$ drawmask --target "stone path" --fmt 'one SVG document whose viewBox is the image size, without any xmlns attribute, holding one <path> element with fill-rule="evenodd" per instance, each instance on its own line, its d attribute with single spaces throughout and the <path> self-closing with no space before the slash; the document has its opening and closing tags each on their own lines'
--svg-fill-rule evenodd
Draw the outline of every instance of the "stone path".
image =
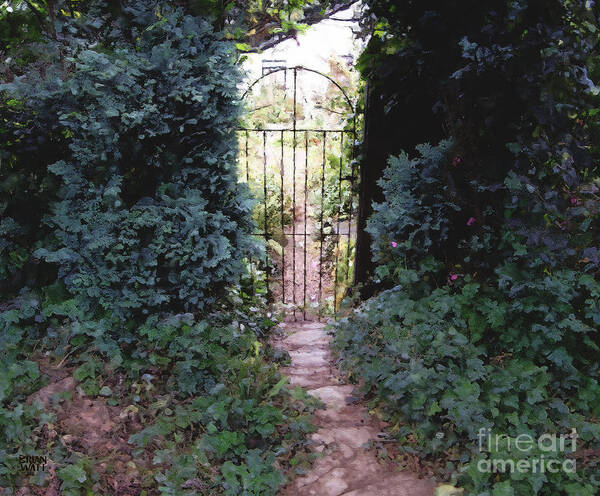
<svg viewBox="0 0 600 496">
<path fill-rule="evenodd" d="M 322 452 L 323 456 L 317 460 L 307 474 L 294 480 L 280 492 L 282 496 L 433 496 L 435 483 L 431 480 L 421 479 L 409 472 L 400 472 L 393 465 L 378 463 L 374 450 L 367 450 L 362 446 L 372 439 L 376 439 L 384 427 L 376 419 L 368 415 L 364 406 L 348 401 L 353 389 L 352 385 L 344 384 L 332 362 L 329 350 L 329 337 L 323 324 L 315 322 L 282 323 L 286 337 L 275 344 L 291 353 L 291 366 L 282 370 L 283 374 L 289 376 L 292 385 L 306 387 L 311 394 L 320 398 L 327 407 L 317 411 L 312 422 L 319 428 L 312 436 L 316 451 Z"/>
</svg>

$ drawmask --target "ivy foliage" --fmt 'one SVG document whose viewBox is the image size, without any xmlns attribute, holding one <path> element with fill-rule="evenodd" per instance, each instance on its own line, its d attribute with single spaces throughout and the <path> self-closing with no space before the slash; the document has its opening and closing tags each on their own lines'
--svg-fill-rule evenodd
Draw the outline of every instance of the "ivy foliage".
<svg viewBox="0 0 600 496">
<path fill-rule="evenodd" d="M 600 288 L 598 246 L 600 240 L 598 118 L 599 99 L 597 45 L 598 15 L 593 2 L 473 2 L 467 1 L 397 4 L 376 0 L 369 2 L 369 13 L 377 18 L 376 35 L 362 59 L 363 74 L 389 98 L 389 125 L 402 130 L 405 106 L 419 103 L 424 117 L 417 116 L 412 137 L 431 142 L 414 147 L 405 140 L 405 151 L 391 142 L 389 166 L 380 182 L 385 201 L 376 205 L 368 226 L 378 267 L 375 276 L 385 290 L 338 325 L 336 347 L 349 374 L 365 379 L 365 387 L 383 407 L 401 441 L 423 457 L 438 462 L 440 477 L 453 478 L 472 495 L 563 494 L 597 494 L 599 465 L 582 454 L 599 446 L 600 430 L 598 423 L 600 338 L 598 333 Z M 561 459 L 568 455 L 577 461 L 576 473 L 486 472 L 479 469 L 480 459 L 517 459 L 523 454 L 505 445 L 492 452 L 479 448 L 479 428 L 514 440 L 523 433 L 536 439 L 544 433 L 577 434 L 576 453 L 554 452 L 545 456 Z M 540 457 L 533 451 L 524 458 Z M 421 67 L 409 73 L 407 67 Z"/>
<path fill-rule="evenodd" d="M 129 432 L 128 440 L 135 469 L 150 476 L 138 477 L 131 483 L 133 488 L 176 495 L 187 495 L 194 489 L 206 494 L 275 494 L 285 480 L 281 470 L 304 461 L 305 436 L 313 429 L 308 419 L 316 404 L 300 390 L 289 389 L 278 371 L 272 351 L 261 344 L 259 338 L 269 332 L 274 322 L 264 316 L 264 306 L 251 306 L 233 292 L 222 301 L 229 309 L 209 312 L 197 317 L 190 313 L 148 318 L 143 325 L 130 320 L 122 327 L 113 347 L 107 335 L 107 321 L 73 321 L 76 308 L 73 302 L 57 296 L 57 288 L 46 288 L 35 297 L 30 295 L 15 302 L 18 308 L 0 313 L 3 360 L 0 369 L 0 423 L 3 427 L 0 439 L 0 480 L 4 487 L 19 487 L 25 484 L 44 486 L 54 479 L 48 466 L 29 481 L 19 468 L 19 456 L 46 454 L 56 465 L 62 493 L 76 495 L 88 491 L 107 493 L 112 490 L 106 473 L 91 453 L 71 453 L 68 437 L 61 431 L 56 418 L 64 414 L 55 406 L 75 399 L 75 393 L 57 394 L 50 398 L 55 407 L 43 407 L 26 399 L 49 380 L 40 370 L 34 349 L 53 350 L 51 358 L 59 359 L 71 350 L 75 352 L 69 359 L 69 369 L 82 393 L 97 404 L 101 400 L 119 408 L 120 416 L 138 420 L 140 426 Z M 49 438 L 47 432 L 57 431 L 62 435 Z M 31 359 L 19 360 L 24 355 Z"/>
</svg>

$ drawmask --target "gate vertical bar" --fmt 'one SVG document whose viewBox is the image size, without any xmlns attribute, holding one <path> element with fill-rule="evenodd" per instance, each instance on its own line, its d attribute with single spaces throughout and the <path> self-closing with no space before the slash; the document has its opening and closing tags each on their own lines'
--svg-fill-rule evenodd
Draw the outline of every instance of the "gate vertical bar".
<svg viewBox="0 0 600 496">
<path fill-rule="evenodd" d="M 303 275 L 303 319 L 306 320 L 306 287 L 307 279 L 306 275 L 307 267 L 307 243 L 307 196 L 308 174 L 308 131 L 305 131 L 305 162 L 304 185 L 304 240 Z"/>
<path fill-rule="evenodd" d="M 268 251 L 268 244 L 269 236 L 267 220 L 268 215 L 267 208 L 267 176 L 266 165 L 267 161 L 266 152 L 266 131 L 263 130 L 262 134 L 263 136 L 263 185 L 264 201 L 263 199 L 264 207 L 264 231 L 267 248 L 265 255 L 266 273 L 266 287 L 267 297 L 271 296 L 270 295 L 270 286 L 269 288 L 270 280 L 270 271 Z"/>
<path fill-rule="evenodd" d="M 324 227 L 324 205 L 325 183 L 325 172 L 326 150 L 327 131 L 323 131 L 322 165 L 321 186 L 321 197 L 320 202 L 321 206 L 320 219 L 320 244 L 319 267 L 319 312 L 321 307 L 322 297 L 322 289 L 323 267 L 323 249 Z"/>
<path fill-rule="evenodd" d="M 246 177 L 246 181 L 248 189 L 250 189 L 249 170 L 249 133 L 246 129 L 245 134 L 245 147 Z M 250 268 L 251 283 L 252 293 L 253 297 L 255 294 L 255 284 L 253 262 L 251 255 L 249 258 Z"/>
<path fill-rule="evenodd" d="M 284 131 L 282 130 L 280 134 L 281 142 L 281 151 L 280 174 L 280 178 L 281 182 L 280 187 L 281 200 L 280 205 L 281 222 L 282 238 L 282 262 L 281 273 L 282 295 L 282 301 L 285 305 L 285 234 L 284 207 L 284 195 L 285 197 L 284 188 Z"/>
<path fill-rule="evenodd" d="M 349 271 L 351 247 L 352 231 L 352 222 L 354 203 L 355 173 L 355 160 L 356 138 L 356 117 L 354 114 L 353 119 L 353 123 L 351 149 L 350 178 L 350 194 L 349 217 L 349 221 L 347 239 L 348 243 L 347 248 L 347 260 L 346 264 L 347 270 L 347 282 L 353 283 L 350 280 L 350 271 Z"/>
<path fill-rule="evenodd" d="M 293 94 L 293 173 L 292 177 L 293 189 L 293 208 L 292 213 L 293 217 L 292 222 L 292 244 L 293 261 L 292 265 L 293 275 L 292 288 L 293 302 L 293 310 L 294 320 L 296 320 L 296 211 L 295 213 L 296 205 L 296 149 L 297 111 L 297 69 L 294 67 Z"/>
<path fill-rule="evenodd" d="M 247 129 L 245 132 L 245 149 L 246 169 L 246 181 L 249 188 L 249 158 L 248 154 L 249 150 L 249 132 Z"/>
<path fill-rule="evenodd" d="M 336 250 L 335 257 L 334 301 L 334 319 L 337 319 L 337 298 L 338 276 L 338 262 L 339 244 L 341 235 L 340 228 L 341 207 L 342 195 L 342 179 L 343 157 L 343 147 L 344 133 L 343 130 L 340 134 L 340 147 L 339 168 L 338 191 L 337 220 Z"/>
</svg>

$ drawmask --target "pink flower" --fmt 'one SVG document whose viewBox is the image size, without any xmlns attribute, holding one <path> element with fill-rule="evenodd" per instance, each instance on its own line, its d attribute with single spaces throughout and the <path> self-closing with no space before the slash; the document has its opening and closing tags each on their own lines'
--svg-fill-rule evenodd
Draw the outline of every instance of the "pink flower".
<svg viewBox="0 0 600 496">
<path fill-rule="evenodd" d="M 458 279 L 458 275 L 456 274 L 451 274 L 450 276 L 450 280 L 454 281 Z"/>
<path fill-rule="evenodd" d="M 571 197 L 570 200 L 571 204 L 573 205 L 577 205 L 579 200 L 575 197 Z"/>
<path fill-rule="evenodd" d="M 476 221 L 477 220 L 473 217 L 470 217 L 467 222 L 467 226 L 469 226 L 473 225 Z"/>
<path fill-rule="evenodd" d="M 462 161 L 462 158 L 460 156 L 456 156 L 453 160 L 452 165 L 455 167 L 459 165 Z"/>
<path fill-rule="evenodd" d="M 393 241 L 392 240 L 391 244 L 393 248 L 396 248 L 397 246 L 397 242 Z"/>
</svg>

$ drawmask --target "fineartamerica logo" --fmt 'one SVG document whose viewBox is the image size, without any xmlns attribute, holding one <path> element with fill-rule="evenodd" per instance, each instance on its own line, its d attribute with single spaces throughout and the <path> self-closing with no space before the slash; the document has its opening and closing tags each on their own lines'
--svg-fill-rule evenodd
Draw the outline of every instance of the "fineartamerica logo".
<svg viewBox="0 0 600 496">
<path fill-rule="evenodd" d="M 576 460 L 572 458 L 566 458 L 565 454 L 576 452 L 576 444 L 577 434 L 574 428 L 570 435 L 543 434 L 536 439 L 528 434 L 521 434 L 514 438 L 504 434 L 492 434 L 490 429 L 480 428 L 478 435 L 480 453 L 489 453 L 489 457 L 480 459 L 477 465 L 478 471 L 486 473 L 556 473 L 560 472 L 571 473 L 576 473 Z M 501 458 L 495 455 L 509 455 Z M 514 453 L 514 457 L 509 456 Z"/>
</svg>

